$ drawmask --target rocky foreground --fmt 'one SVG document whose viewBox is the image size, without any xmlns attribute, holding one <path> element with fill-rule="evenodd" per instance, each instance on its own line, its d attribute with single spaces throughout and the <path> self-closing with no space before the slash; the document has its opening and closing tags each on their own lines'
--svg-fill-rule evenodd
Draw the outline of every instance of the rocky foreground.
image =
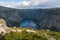
<svg viewBox="0 0 60 40">
<path fill-rule="evenodd" d="M 0 19 L 0 40 L 60 40 L 60 32 L 57 32 L 46 29 L 34 30 L 35 29 L 26 28 L 14 27 L 8 27 L 6 26 L 6 22 L 2 19 Z"/>
<path fill-rule="evenodd" d="M 12 27 L 14 28 L 9 27 L 8 29 L 9 31 L 4 34 L 1 39 L 2 40 L 60 40 L 60 32 L 51 31 L 47 29 L 43 30 L 44 29 L 39 30 L 35 30 L 27 28 L 20 28 Z"/>
</svg>

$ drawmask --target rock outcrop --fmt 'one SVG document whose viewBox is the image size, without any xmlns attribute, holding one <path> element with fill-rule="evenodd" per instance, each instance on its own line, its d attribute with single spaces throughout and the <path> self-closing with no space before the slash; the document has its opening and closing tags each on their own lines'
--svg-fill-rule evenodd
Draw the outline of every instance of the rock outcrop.
<svg viewBox="0 0 60 40">
<path fill-rule="evenodd" d="M 2 19 L 0 19 L 0 35 L 1 33 L 4 34 L 8 32 L 8 27 L 6 25 L 6 21 Z"/>
</svg>

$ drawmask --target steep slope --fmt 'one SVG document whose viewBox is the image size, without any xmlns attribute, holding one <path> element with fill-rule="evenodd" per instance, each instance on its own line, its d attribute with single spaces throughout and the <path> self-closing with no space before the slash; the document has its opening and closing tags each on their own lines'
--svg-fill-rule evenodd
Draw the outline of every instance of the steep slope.
<svg viewBox="0 0 60 40">
<path fill-rule="evenodd" d="M 1 18 L 5 19 L 8 25 L 10 26 L 14 26 L 15 25 L 16 27 L 16 24 L 19 24 L 15 22 L 19 22 L 21 19 L 17 11 L 17 10 L 11 8 L 1 7 L 0 8 L 0 18 Z"/>
<path fill-rule="evenodd" d="M 3 7 L 0 6 L 0 18 L 2 18 L 6 20 L 7 21 L 7 25 L 12 26 L 19 26 L 20 22 L 25 19 L 30 18 L 28 19 L 33 19 L 37 21 L 37 23 L 40 23 L 38 24 L 44 28 L 49 28 L 53 26 L 55 26 L 59 28 L 60 28 L 60 8 L 56 8 L 46 9 L 15 9 Z"/>
</svg>

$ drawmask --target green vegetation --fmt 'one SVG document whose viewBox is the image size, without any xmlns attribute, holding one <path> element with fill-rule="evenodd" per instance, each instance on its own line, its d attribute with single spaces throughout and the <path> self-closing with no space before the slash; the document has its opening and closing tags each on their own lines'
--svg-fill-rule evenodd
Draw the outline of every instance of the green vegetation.
<svg viewBox="0 0 60 40">
<path fill-rule="evenodd" d="M 29 33 L 24 31 L 24 32 L 19 33 L 17 32 L 12 32 L 8 34 L 7 34 L 1 39 L 4 40 L 47 40 L 47 38 L 43 36 L 39 35 L 35 33 Z"/>
<path fill-rule="evenodd" d="M 27 30 L 27 28 L 25 29 L 21 32 L 11 32 L 4 35 L 1 40 L 47 40 L 51 38 L 53 38 L 57 40 L 60 40 L 60 33 L 58 32 L 51 31 L 43 30 L 34 30 L 37 32 L 29 32 L 25 31 Z M 32 29 L 31 28 L 31 30 L 32 30 Z"/>
</svg>

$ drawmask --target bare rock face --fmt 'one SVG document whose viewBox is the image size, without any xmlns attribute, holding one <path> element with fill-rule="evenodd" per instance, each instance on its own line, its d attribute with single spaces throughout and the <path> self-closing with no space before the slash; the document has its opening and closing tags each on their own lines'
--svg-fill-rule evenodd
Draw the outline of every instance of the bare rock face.
<svg viewBox="0 0 60 40">
<path fill-rule="evenodd" d="M 6 21 L 2 19 L 0 19 L 0 33 L 3 33 L 1 32 L 6 33 L 8 29 L 8 27 L 6 25 Z"/>
<path fill-rule="evenodd" d="M 6 26 L 6 24 L 5 20 L 1 19 L 0 20 L 0 24 L 3 24 L 3 26 Z"/>
<path fill-rule="evenodd" d="M 12 27 L 15 26 L 19 27 L 21 21 L 27 18 L 31 19 L 35 19 L 40 26 L 45 29 L 49 29 L 48 28 L 50 29 L 52 27 L 57 27 L 60 31 L 60 8 L 56 8 L 44 9 L 14 9 L 0 6 L 0 18 L 2 18 L 6 20 L 8 26 Z M 55 31 L 55 30 L 54 29 L 54 31 Z"/>
</svg>

